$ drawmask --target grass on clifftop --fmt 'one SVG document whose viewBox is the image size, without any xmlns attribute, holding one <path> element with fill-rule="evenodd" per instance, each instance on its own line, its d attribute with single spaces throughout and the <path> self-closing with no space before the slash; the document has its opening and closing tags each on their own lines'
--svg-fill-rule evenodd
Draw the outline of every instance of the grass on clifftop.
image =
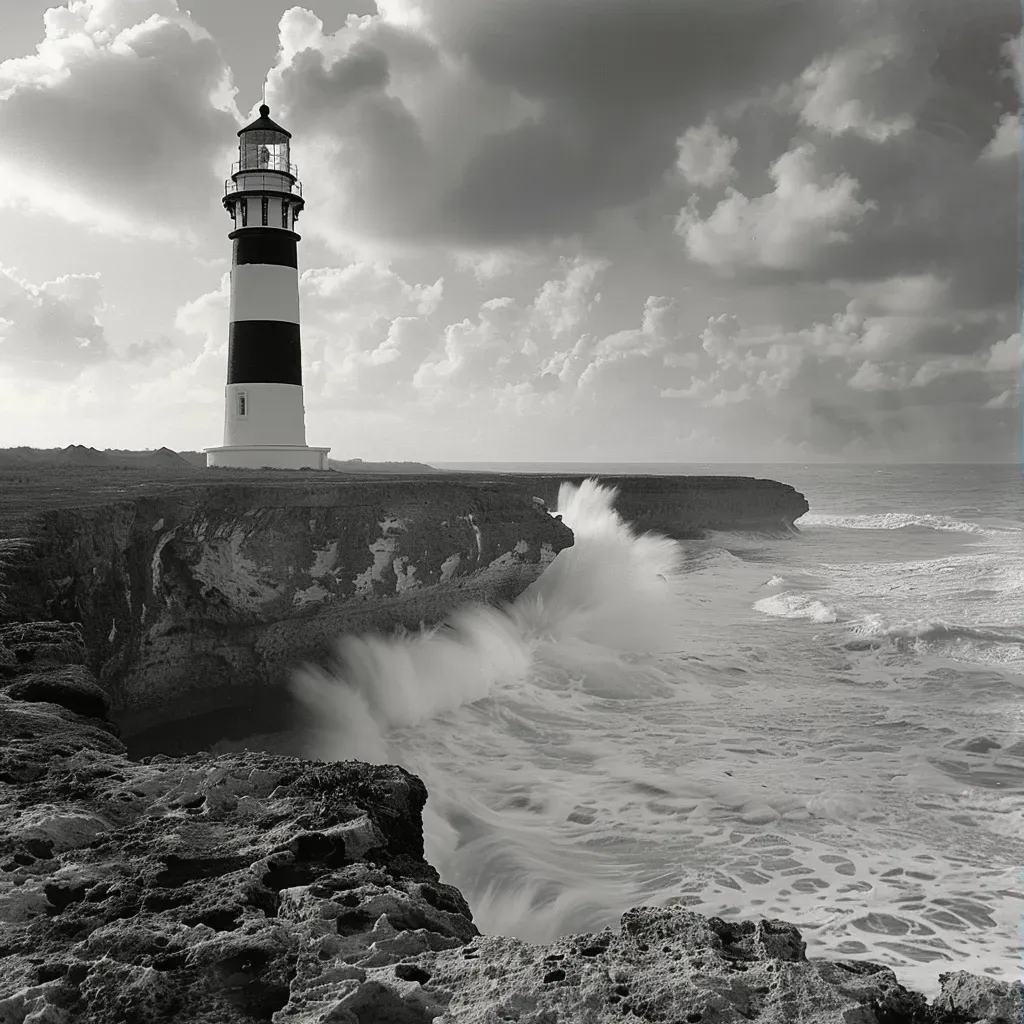
<svg viewBox="0 0 1024 1024">
<path fill-rule="evenodd" d="M 57 465 L 37 462 L 0 469 L 0 537 L 10 538 L 29 535 L 33 530 L 33 521 L 40 512 L 100 505 L 143 496 L 154 496 L 214 485 L 265 486 L 283 488 L 336 485 L 342 487 L 357 482 L 402 480 L 421 475 L 413 472 L 384 473 L 370 469 L 349 471 L 201 469 L 187 464 L 158 468 L 123 465 Z"/>
</svg>

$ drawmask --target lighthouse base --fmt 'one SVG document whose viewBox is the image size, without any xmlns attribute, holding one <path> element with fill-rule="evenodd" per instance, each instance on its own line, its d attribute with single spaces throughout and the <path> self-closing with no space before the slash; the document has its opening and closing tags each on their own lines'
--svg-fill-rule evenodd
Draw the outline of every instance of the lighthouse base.
<svg viewBox="0 0 1024 1024">
<path fill-rule="evenodd" d="M 300 469 L 330 470 L 328 455 L 331 447 L 312 447 L 296 445 L 230 445 L 203 449 L 207 456 L 207 468 Z"/>
</svg>

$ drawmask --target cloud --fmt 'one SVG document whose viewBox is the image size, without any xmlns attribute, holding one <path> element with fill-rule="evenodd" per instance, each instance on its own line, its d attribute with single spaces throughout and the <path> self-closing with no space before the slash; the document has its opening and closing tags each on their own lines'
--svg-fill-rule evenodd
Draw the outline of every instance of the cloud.
<svg viewBox="0 0 1024 1024">
<path fill-rule="evenodd" d="M 965 441 L 954 434 L 963 426 L 947 417 L 953 383 L 958 390 L 957 401 L 976 410 L 1005 408 L 1020 369 L 1020 334 L 998 335 L 1005 318 L 997 315 L 957 321 L 958 314 L 946 311 L 950 283 L 930 276 L 882 281 L 862 288 L 833 319 L 793 330 L 765 324 L 746 328 L 734 313 L 712 316 L 699 336 L 703 359 L 686 384 L 661 387 L 659 396 L 712 410 L 749 402 L 754 410 L 751 415 L 767 429 L 780 430 L 794 442 L 809 441 L 817 450 L 838 453 L 851 438 L 839 441 L 843 426 L 857 424 L 869 446 L 883 444 L 902 449 L 900 415 L 924 434 L 923 421 L 928 418 L 936 439 L 960 451 Z M 988 435 L 991 443 L 999 424 L 990 424 L 983 433 L 972 431 L 971 444 Z M 825 433 L 815 438 L 806 432 L 825 420 Z"/>
<path fill-rule="evenodd" d="M 907 375 L 903 367 L 897 368 L 897 376 L 891 376 L 883 371 L 879 365 L 868 361 L 864 361 L 847 383 L 852 389 L 865 391 L 902 390 L 908 386 Z"/>
<path fill-rule="evenodd" d="M 578 258 L 559 260 L 555 267 L 555 275 L 540 286 L 529 303 L 523 304 L 508 296 L 496 297 L 485 301 L 480 307 L 475 321 L 467 318 L 444 329 L 440 350 L 422 364 L 414 378 L 415 387 L 439 393 L 437 389 L 476 390 L 484 391 L 508 387 L 526 387 L 525 393 L 548 393 L 560 386 L 562 380 L 552 365 L 559 359 L 557 347 L 561 340 L 574 335 L 591 313 L 600 296 L 594 289 L 598 278 L 609 267 L 606 262 Z"/>
<path fill-rule="evenodd" d="M 1010 407 L 1016 403 L 1019 398 L 1015 389 L 1007 389 L 985 403 L 985 408 L 990 409 L 1000 409 Z"/>
<path fill-rule="evenodd" d="M 222 172 L 216 164 L 228 154 L 236 124 L 229 74 L 215 42 L 170 0 L 72 0 L 67 7 L 51 7 L 44 16 L 45 37 L 34 54 L 0 62 L 0 136 L 5 141 L 0 158 L 0 205 L 23 205 L 110 233 L 186 239 L 200 209 L 213 222 Z"/>
<path fill-rule="evenodd" d="M 562 261 L 563 277 L 550 279 L 541 288 L 533 302 L 533 312 L 542 319 L 553 337 L 558 337 L 574 329 L 584 318 L 596 302 L 600 301 L 600 293 L 591 294 L 597 276 L 609 266 L 607 261 L 576 259 Z"/>
<path fill-rule="evenodd" d="M 664 376 L 664 360 L 681 341 L 678 303 L 673 298 L 651 295 L 645 299 L 640 327 L 618 331 L 603 337 L 583 336 L 563 360 L 560 375 L 565 383 L 575 382 L 578 391 L 600 398 L 616 397 L 622 399 L 629 395 L 651 395 L 654 383 Z"/>
<path fill-rule="evenodd" d="M 166 335 L 161 335 L 156 338 L 130 343 L 120 358 L 125 362 L 134 363 L 150 363 L 158 358 L 178 351 L 178 344 Z"/>
<path fill-rule="evenodd" d="M 927 361 L 919 367 L 910 380 L 908 387 L 926 387 L 941 378 L 954 375 L 973 373 L 997 374 L 1003 377 L 1012 374 L 1019 374 L 1021 367 L 1021 335 L 1017 333 L 996 343 L 989 348 L 972 356 L 961 356 L 955 355 Z"/>
<path fill-rule="evenodd" d="M 272 100 L 306 144 L 315 138 L 318 155 L 302 157 L 305 175 L 323 196 L 333 187 L 324 236 L 338 240 L 359 236 L 410 242 L 443 241 L 471 248 L 535 242 L 587 230 L 602 211 L 643 199 L 677 159 L 676 140 L 690 127 L 705 122 L 710 105 L 796 76 L 824 43 L 842 33 L 830 0 L 728 0 L 712 5 L 696 0 L 607 0 L 583 5 L 572 0 L 447 2 L 380 3 L 377 16 L 350 17 L 336 33 L 324 33 L 322 23 L 308 11 L 293 7 L 281 17 L 279 62 L 269 77 Z"/>
<path fill-rule="evenodd" d="M 1007 113 L 1002 116 L 996 128 L 995 135 L 980 156 L 982 160 L 1004 160 L 1019 157 L 1021 150 L 1021 115 L 1017 113 Z"/>
<path fill-rule="evenodd" d="M 488 390 L 533 376 L 536 370 L 526 351 L 528 332 L 524 314 L 511 298 L 503 297 L 489 300 L 481 305 L 476 322 L 468 318 L 444 328 L 441 357 L 423 363 L 416 372 L 414 383 L 419 389 Z"/>
<path fill-rule="evenodd" d="M 481 284 L 504 277 L 528 267 L 533 261 L 530 256 L 509 250 L 471 251 L 456 252 L 455 261 L 458 270 L 471 274 Z"/>
<path fill-rule="evenodd" d="M 13 269 L 0 266 L 0 364 L 29 378 L 66 380 L 78 376 L 83 369 L 111 358 L 109 345 L 98 314 L 105 310 L 100 275 L 67 274 L 37 286 L 19 277 Z"/>
<path fill-rule="evenodd" d="M 913 113 L 926 96 L 929 83 L 927 67 L 913 48 L 913 40 L 897 35 L 884 35 L 877 38 L 864 40 L 816 60 L 801 74 L 794 89 L 793 105 L 804 124 L 832 135 L 851 132 L 878 144 L 913 128 L 915 123 Z"/>
<path fill-rule="evenodd" d="M 683 238 L 687 253 L 696 261 L 727 271 L 740 267 L 765 267 L 775 269 L 800 269 L 810 266 L 822 249 L 850 241 L 849 228 L 877 204 L 857 200 L 858 183 L 847 174 L 823 174 L 815 168 L 815 146 L 805 143 L 779 157 L 768 171 L 775 186 L 772 192 L 750 199 L 733 188 L 705 219 L 700 216 L 695 199 L 680 211 L 676 221 L 676 232 Z"/>
<path fill-rule="evenodd" d="M 817 106 L 803 107 L 804 122 L 824 168 L 844 173 L 859 183 L 858 197 L 868 197 L 875 209 L 854 226 L 847 244 L 821 249 L 814 265 L 800 268 L 803 279 L 875 280 L 892 276 L 931 273 L 952 280 L 952 302 L 959 307 L 979 309 L 1017 301 L 1017 224 L 1004 210 L 1016 206 L 1019 181 L 1017 154 L 1019 95 L 1018 80 L 1020 8 L 1004 0 L 984 0 L 979 6 L 947 5 L 925 8 L 907 1 L 889 6 L 874 36 L 869 19 L 861 36 L 842 52 L 818 60 L 818 85 L 831 84 L 825 93 L 813 92 Z M 809 104 L 811 93 L 798 94 Z"/>
<path fill-rule="evenodd" d="M 702 125 L 690 128 L 677 139 L 678 156 L 676 162 L 676 170 L 688 184 L 704 188 L 711 188 L 730 180 L 737 174 L 732 162 L 739 147 L 738 141 L 734 138 L 723 135 L 712 121 L 706 120 Z"/>
<path fill-rule="evenodd" d="M 379 320 L 411 312 L 427 316 L 436 310 L 443 294 L 443 277 L 428 285 L 410 284 L 387 266 L 373 262 L 359 261 L 340 267 L 323 267 L 304 271 L 300 278 L 300 297 L 308 301 L 316 300 L 315 313 L 339 325 L 358 323 L 372 324 Z"/>
</svg>

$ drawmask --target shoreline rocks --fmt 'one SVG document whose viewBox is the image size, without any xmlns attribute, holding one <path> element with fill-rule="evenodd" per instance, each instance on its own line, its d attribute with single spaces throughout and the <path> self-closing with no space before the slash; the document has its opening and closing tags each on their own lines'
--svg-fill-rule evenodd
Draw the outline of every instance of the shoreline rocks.
<svg viewBox="0 0 1024 1024">
<path fill-rule="evenodd" d="M 0 957 L 0 1020 L 7 1024 L 424 1024 L 596 1024 L 633 1019 L 658 1024 L 731 1024 L 755 1019 L 770 1024 L 1020 1024 L 1023 986 L 959 972 L 941 975 L 942 991 L 932 1002 L 900 985 L 890 969 L 864 961 L 809 959 L 797 928 L 777 920 L 727 922 L 678 907 L 634 908 L 623 915 L 619 932 L 564 936 L 546 945 L 479 933 L 465 899 L 424 860 L 422 812 L 428 793 L 419 779 L 397 766 L 320 762 L 251 752 L 128 760 L 107 721 L 67 707 L 91 692 L 80 672 L 78 630 L 64 625 L 24 623 L 0 633 Z"/>
</svg>

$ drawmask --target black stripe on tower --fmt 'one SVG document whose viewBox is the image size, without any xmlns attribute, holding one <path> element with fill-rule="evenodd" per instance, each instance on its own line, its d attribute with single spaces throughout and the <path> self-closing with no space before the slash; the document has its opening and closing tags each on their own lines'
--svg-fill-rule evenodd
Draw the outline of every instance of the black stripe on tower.
<svg viewBox="0 0 1024 1024">
<path fill-rule="evenodd" d="M 300 325 L 281 321 L 257 320 L 232 321 L 229 326 L 228 384 L 259 383 L 302 384 L 300 333 Z"/>
<path fill-rule="evenodd" d="M 261 264 L 285 266 L 297 269 L 297 243 L 300 237 L 297 233 L 280 228 L 247 227 L 231 232 L 228 236 L 233 242 L 233 261 L 234 265 L 249 264 Z"/>
</svg>

